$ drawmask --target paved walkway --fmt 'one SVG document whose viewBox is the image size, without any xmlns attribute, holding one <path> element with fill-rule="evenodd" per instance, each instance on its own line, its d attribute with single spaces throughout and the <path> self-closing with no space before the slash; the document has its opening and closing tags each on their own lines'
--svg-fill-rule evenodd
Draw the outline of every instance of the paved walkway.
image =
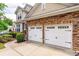
<svg viewBox="0 0 79 59">
<path fill-rule="evenodd" d="M 6 44 L 5 43 L 6 48 L 0 51 L 0 56 L 70 56 L 73 55 L 66 52 L 59 49 L 50 48 L 45 46 L 42 46 L 37 44 L 24 42 L 22 43 L 16 43 L 16 41 L 11 41 L 13 42 L 10 42 Z"/>
</svg>

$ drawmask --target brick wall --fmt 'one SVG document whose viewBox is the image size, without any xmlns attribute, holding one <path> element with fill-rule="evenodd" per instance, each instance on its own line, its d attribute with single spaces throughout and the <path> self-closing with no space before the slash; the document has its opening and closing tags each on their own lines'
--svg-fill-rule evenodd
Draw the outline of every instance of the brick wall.
<svg viewBox="0 0 79 59">
<path fill-rule="evenodd" d="M 78 51 L 79 49 L 79 11 L 75 11 L 77 12 L 74 12 L 63 14 L 58 15 L 44 18 L 37 19 L 28 21 L 27 22 L 28 25 L 43 25 L 56 24 L 69 24 L 67 23 L 72 24 L 73 24 L 73 40 L 72 38 L 73 44 L 73 50 Z"/>
</svg>

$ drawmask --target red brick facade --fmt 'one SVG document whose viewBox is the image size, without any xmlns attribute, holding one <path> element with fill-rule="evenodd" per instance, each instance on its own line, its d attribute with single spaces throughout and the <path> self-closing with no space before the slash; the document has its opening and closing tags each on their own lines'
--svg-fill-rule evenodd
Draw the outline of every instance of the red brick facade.
<svg viewBox="0 0 79 59">
<path fill-rule="evenodd" d="M 77 12 L 73 12 L 59 15 L 49 17 L 37 19 L 28 21 L 27 22 L 28 25 L 43 25 L 56 24 L 73 24 L 73 40 L 72 38 L 73 44 L 73 49 L 74 51 L 78 51 L 79 49 L 79 11 L 75 11 Z"/>
</svg>

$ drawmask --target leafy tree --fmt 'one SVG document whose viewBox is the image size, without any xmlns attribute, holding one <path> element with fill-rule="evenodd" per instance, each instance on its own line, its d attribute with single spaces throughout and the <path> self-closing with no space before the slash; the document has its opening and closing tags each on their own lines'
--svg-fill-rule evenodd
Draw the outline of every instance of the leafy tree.
<svg viewBox="0 0 79 59">
<path fill-rule="evenodd" d="M 8 5 L 3 4 L 5 3 L 0 3 L 0 31 L 3 30 L 5 30 L 9 28 L 7 27 L 13 24 L 12 20 L 8 18 L 5 16 L 4 17 L 5 12 L 4 11 L 7 6 Z M 3 19 L 3 20 L 2 21 L 2 19 Z"/>
<path fill-rule="evenodd" d="M 0 3 L 0 16 L 3 16 L 4 14 L 4 9 L 8 6 L 3 3 Z"/>
<path fill-rule="evenodd" d="M 4 20 L 0 20 L 0 30 L 6 30 L 8 28 L 6 23 L 4 22 L 2 21 Z"/>
<path fill-rule="evenodd" d="M 13 24 L 12 20 L 6 17 L 5 17 L 3 21 L 10 26 Z"/>
<path fill-rule="evenodd" d="M 4 17 L 4 9 L 8 6 L 3 3 L 0 3 L 0 30 L 6 30 L 8 28 L 5 22 L 2 21 L 4 20 L 1 20 L 1 17 Z"/>
</svg>

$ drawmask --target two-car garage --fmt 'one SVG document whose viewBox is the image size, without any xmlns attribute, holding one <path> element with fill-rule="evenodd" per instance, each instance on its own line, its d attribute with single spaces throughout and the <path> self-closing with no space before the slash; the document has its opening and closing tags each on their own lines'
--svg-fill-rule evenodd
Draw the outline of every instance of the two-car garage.
<svg viewBox="0 0 79 59">
<path fill-rule="evenodd" d="M 41 26 L 43 25 L 39 26 L 41 25 L 35 26 L 28 26 L 28 40 L 31 40 L 43 43 L 43 40 L 45 44 L 48 44 L 55 45 L 63 47 L 72 48 L 72 29 L 73 31 L 72 26 L 73 28 L 72 24 L 57 24 L 55 25 L 47 25 Z"/>
</svg>

